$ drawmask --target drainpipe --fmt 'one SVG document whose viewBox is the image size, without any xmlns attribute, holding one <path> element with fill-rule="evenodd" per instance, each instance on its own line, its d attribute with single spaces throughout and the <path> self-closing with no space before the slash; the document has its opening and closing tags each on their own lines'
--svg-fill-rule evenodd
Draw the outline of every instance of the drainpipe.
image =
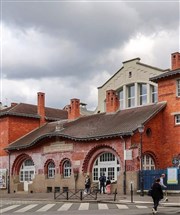
<svg viewBox="0 0 180 215">
<path fill-rule="evenodd" d="M 124 168 L 123 177 L 124 175 L 123 180 L 123 192 L 125 196 L 126 194 L 126 161 L 124 158 Z M 124 145 L 124 152 L 125 154 L 126 146 L 126 141 L 121 135 L 120 137 L 122 141 L 123 139 Z"/>
<path fill-rule="evenodd" d="M 8 188 L 7 186 L 8 190 L 9 195 L 10 193 L 10 178 L 11 174 L 10 167 L 10 151 L 8 151 L 8 165 L 9 163 L 8 172 Z"/>
</svg>

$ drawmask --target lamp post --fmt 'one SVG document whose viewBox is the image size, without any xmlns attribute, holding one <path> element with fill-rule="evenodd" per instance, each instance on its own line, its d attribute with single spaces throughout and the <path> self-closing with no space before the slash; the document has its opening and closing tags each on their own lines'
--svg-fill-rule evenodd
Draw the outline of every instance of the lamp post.
<svg viewBox="0 0 180 215">
<path fill-rule="evenodd" d="M 143 196 L 144 196 L 144 185 L 143 170 L 143 155 L 142 150 L 143 152 L 142 148 L 143 150 L 142 139 L 142 135 L 144 131 L 144 124 L 143 126 L 142 124 L 138 126 L 138 130 L 140 134 L 140 195 Z"/>
</svg>

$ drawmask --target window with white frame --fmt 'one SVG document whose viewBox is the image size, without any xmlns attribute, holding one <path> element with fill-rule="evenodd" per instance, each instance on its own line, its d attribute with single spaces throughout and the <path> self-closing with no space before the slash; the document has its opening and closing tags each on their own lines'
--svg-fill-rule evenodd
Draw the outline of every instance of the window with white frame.
<svg viewBox="0 0 180 215">
<path fill-rule="evenodd" d="M 148 104 L 147 103 L 147 84 L 139 84 L 139 97 L 140 105 Z"/>
<path fill-rule="evenodd" d="M 52 162 L 51 161 L 48 165 L 48 178 L 54 178 L 55 176 L 55 164 Z"/>
<path fill-rule="evenodd" d="M 177 96 L 180 97 L 180 79 L 178 80 L 177 81 Z"/>
<path fill-rule="evenodd" d="M 30 159 L 28 159 L 24 161 L 21 166 L 20 171 L 20 182 L 28 181 L 32 181 L 34 179 L 35 173 L 35 167 L 33 161 Z"/>
<path fill-rule="evenodd" d="M 65 178 L 67 178 L 71 176 L 71 162 L 68 160 L 67 159 L 64 163 L 63 167 L 64 177 Z"/>
<path fill-rule="evenodd" d="M 176 114 L 178 115 L 175 115 L 175 123 L 176 125 L 180 125 L 180 114 Z"/>
<path fill-rule="evenodd" d="M 157 92 L 157 86 L 151 85 L 151 99 L 152 103 L 154 103 L 158 101 Z"/>
<path fill-rule="evenodd" d="M 121 90 L 120 88 L 119 95 L 120 109 L 121 111 L 124 107 L 124 94 L 123 87 Z"/>
<path fill-rule="evenodd" d="M 143 158 L 143 170 L 155 170 L 155 163 L 153 158 L 149 155 L 144 155 Z"/>
<path fill-rule="evenodd" d="M 99 181 L 99 177 L 103 174 L 105 174 L 106 177 L 109 177 L 112 182 L 117 180 L 117 177 L 120 172 L 120 164 L 118 160 L 114 154 L 106 152 L 106 153 L 101 154 L 95 161 L 93 167 L 93 180 L 94 182 L 98 182 Z"/>
<path fill-rule="evenodd" d="M 128 107 L 134 107 L 135 105 L 135 85 L 133 84 L 134 85 L 130 85 L 127 87 L 128 97 Z"/>
</svg>

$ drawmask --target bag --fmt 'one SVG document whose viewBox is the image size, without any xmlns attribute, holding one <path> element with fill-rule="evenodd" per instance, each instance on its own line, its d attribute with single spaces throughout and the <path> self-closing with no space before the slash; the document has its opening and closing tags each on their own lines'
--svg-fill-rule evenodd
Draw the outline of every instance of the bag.
<svg viewBox="0 0 180 215">
<path fill-rule="evenodd" d="M 149 189 L 147 193 L 148 196 L 152 196 L 152 189 Z"/>
</svg>

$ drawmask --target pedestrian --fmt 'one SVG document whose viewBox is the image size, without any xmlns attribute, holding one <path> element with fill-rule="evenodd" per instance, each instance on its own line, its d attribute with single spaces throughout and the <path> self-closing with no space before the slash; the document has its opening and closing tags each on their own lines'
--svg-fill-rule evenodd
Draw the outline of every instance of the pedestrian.
<svg viewBox="0 0 180 215">
<path fill-rule="evenodd" d="M 160 178 L 159 178 L 155 180 L 157 181 L 152 185 L 152 197 L 154 205 L 152 209 L 153 214 L 156 214 L 157 212 L 157 210 L 159 203 L 160 200 L 163 199 L 163 195 L 162 186 L 160 184 Z"/>
<path fill-rule="evenodd" d="M 160 180 L 160 184 L 163 188 L 167 188 L 168 187 L 164 185 L 164 181 L 165 175 L 164 172 L 162 175 L 161 173 Z"/>
<path fill-rule="evenodd" d="M 164 181 L 165 175 L 164 172 L 162 175 L 161 173 L 160 180 L 160 185 L 163 187 L 161 188 L 165 190 L 166 198 L 165 196 L 164 201 L 168 201 L 167 194 L 167 187 L 168 186 L 164 185 Z"/>
<path fill-rule="evenodd" d="M 84 193 L 86 194 L 90 193 L 90 189 L 91 183 L 89 175 L 86 175 L 85 182 L 85 192 Z"/>
<path fill-rule="evenodd" d="M 108 176 L 106 183 L 106 188 L 107 194 L 111 194 L 111 181 Z"/>
<path fill-rule="evenodd" d="M 105 173 L 102 174 L 104 175 L 101 175 L 99 179 L 100 185 L 100 194 L 102 191 L 103 190 L 104 195 L 105 193 L 105 192 L 106 178 Z"/>
</svg>

